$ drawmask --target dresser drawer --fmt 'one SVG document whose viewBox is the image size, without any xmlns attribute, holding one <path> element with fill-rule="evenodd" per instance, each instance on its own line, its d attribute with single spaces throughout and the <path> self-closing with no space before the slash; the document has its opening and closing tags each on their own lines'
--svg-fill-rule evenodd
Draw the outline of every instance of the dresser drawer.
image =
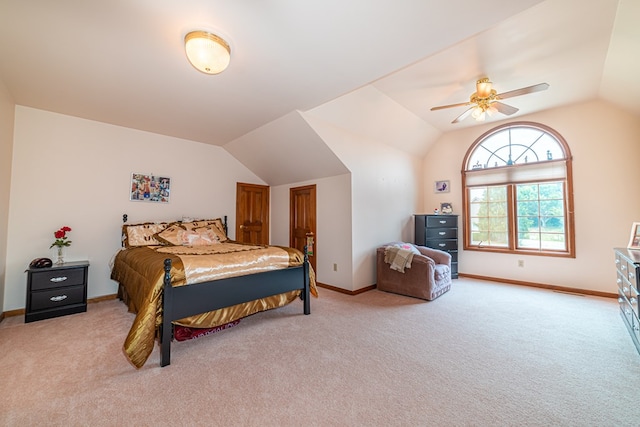
<svg viewBox="0 0 640 427">
<path fill-rule="evenodd" d="M 83 285 L 85 277 L 85 269 L 79 268 L 72 269 L 59 269 L 47 271 L 32 273 L 31 284 L 31 291 L 38 290 L 79 285 Z"/>
<path fill-rule="evenodd" d="M 633 326 L 634 318 L 634 313 L 627 299 L 619 295 L 618 299 L 621 312 L 621 313 L 623 317 L 629 325 L 631 327 Z"/>
<path fill-rule="evenodd" d="M 439 216 L 427 216 L 426 220 L 426 224 L 427 228 L 457 228 L 457 216 Z"/>
<path fill-rule="evenodd" d="M 435 239 L 457 239 L 457 228 L 430 228 L 426 230 L 426 238 L 430 240 Z"/>
<path fill-rule="evenodd" d="M 638 291 L 634 288 L 632 287 L 630 288 L 629 297 L 629 302 L 630 306 L 636 317 L 640 317 L 639 305 L 638 301 L 639 295 Z"/>
<path fill-rule="evenodd" d="M 627 275 L 621 272 L 618 272 L 617 277 L 616 283 L 617 283 L 619 290 L 620 293 L 622 294 L 628 299 L 630 295 L 630 288 L 629 283 L 627 279 Z"/>
<path fill-rule="evenodd" d="M 432 240 L 427 240 L 425 246 L 432 248 L 441 250 L 445 251 L 456 250 L 458 249 L 457 244 L 457 240 L 442 240 L 434 239 Z"/>
<path fill-rule="evenodd" d="M 458 266 L 457 262 L 451 264 L 451 272 L 452 278 L 456 278 L 458 275 Z"/>
<path fill-rule="evenodd" d="M 65 306 L 73 304 L 82 304 L 85 300 L 85 289 L 83 285 L 66 287 L 35 292 L 32 293 L 31 298 L 31 310 L 41 310 Z"/>
<path fill-rule="evenodd" d="M 635 287 L 636 283 L 636 269 L 634 264 L 630 262 L 627 262 L 626 265 L 627 265 L 626 269 L 627 273 L 627 277 L 630 283 L 634 285 Z"/>
<path fill-rule="evenodd" d="M 639 318 L 634 316 L 633 323 L 631 326 L 632 332 L 631 330 L 632 335 L 635 339 L 635 342 L 640 344 L 640 322 Z"/>
</svg>

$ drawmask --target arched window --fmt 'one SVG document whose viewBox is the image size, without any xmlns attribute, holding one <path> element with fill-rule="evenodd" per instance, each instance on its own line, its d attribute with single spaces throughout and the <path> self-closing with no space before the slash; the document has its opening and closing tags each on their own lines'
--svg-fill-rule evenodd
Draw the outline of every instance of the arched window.
<svg viewBox="0 0 640 427">
<path fill-rule="evenodd" d="M 466 154 L 463 166 L 463 198 L 465 213 L 464 249 L 500 252 L 575 257 L 571 157 L 568 145 L 557 132 L 541 124 L 526 122 L 517 122 L 497 127 L 487 132 L 477 139 Z"/>
</svg>

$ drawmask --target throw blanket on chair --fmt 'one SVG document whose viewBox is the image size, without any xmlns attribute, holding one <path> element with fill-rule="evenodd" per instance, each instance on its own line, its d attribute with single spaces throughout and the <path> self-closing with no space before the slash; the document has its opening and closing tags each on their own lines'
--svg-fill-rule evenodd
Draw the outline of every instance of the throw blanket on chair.
<svg viewBox="0 0 640 427">
<path fill-rule="evenodd" d="M 393 245 L 385 247 L 385 257 L 384 262 L 390 264 L 390 269 L 404 273 L 405 268 L 410 268 L 413 257 L 415 253 L 420 253 L 412 245 L 406 244 L 402 244 L 400 245 Z"/>
</svg>

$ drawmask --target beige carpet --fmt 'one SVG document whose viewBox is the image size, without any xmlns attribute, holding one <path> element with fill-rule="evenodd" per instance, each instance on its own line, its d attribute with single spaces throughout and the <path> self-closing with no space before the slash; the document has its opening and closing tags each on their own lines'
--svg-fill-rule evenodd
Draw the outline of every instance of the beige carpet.
<svg viewBox="0 0 640 427">
<path fill-rule="evenodd" d="M 302 316 L 302 302 L 244 319 L 237 327 L 192 341 L 173 344 L 172 365 L 160 369 L 157 348 L 142 370 L 134 370 L 120 351 L 133 317 L 119 300 L 90 304 L 87 313 L 24 324 L 22 316 L 9 318 L 0 323 L 0 426 L 60 425 L 169 426 L 186 425 L 267 426 L 518 426 L 640 426 L 640 359 L 619 316 L 616 301 L 459 278 L 450 292 L 432 303 L 373 290 L 353 297 L 321 289 L 320 298 L 312 300 L 312 315 Z"/>
</svg>

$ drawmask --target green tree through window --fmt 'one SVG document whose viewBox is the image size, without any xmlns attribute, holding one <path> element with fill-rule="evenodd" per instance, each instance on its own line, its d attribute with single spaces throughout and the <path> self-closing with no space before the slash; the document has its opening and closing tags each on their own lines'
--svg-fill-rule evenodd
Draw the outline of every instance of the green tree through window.
<svg viewBox="0 0 640 427">
<path fill-rule="evenodd" d="M 522 122 L 498 127 L 486 133 L 476 140 L 466 156 L 463 170 L 465 218 L 465 249 L 510 252 L 523 252 L 545 255 L 574 256 L 572 208 L 571 158 L 569 148 L 563 138 L 550 128 L 534 123 Z"/>
</svg>

